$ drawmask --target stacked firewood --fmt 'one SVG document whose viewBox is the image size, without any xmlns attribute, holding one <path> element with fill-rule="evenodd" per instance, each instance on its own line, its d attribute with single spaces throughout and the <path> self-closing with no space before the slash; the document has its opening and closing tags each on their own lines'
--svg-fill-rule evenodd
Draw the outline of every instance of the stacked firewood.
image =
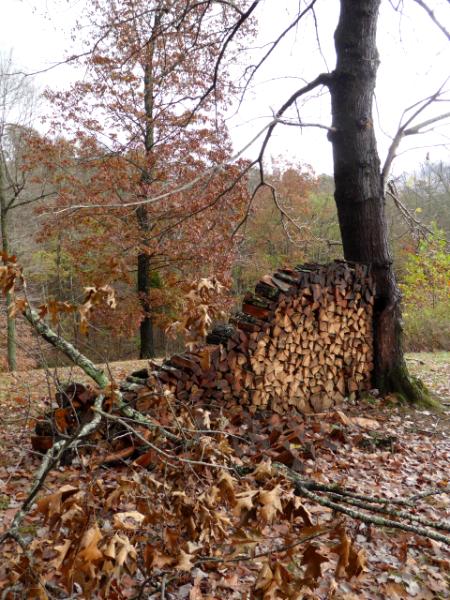
<svg viewBox="0 0 450 600">
<path fill-rule="evenodd" d="M 281 269 L 272 275 L 263 277 L 256 286 L 255 292 L 246 294 L 241 311 L 232 316 L 229 325 L 217 327 L 207 338 L 207 343 L 188 353 L 174 355 L 160 366 L 155 364 L 147 382 L 148 387 L 173 394 L 179 401 L 214 402 L 232 399 L 253 409 L 268 408 L 280 413 L 295 408 L 303 412 L 321 412 L 370 387 L 373 364 L 372 320 L 374 297 L 374 284 L 367 266 L 336 261 L 330 265 L 307 264 L 293 269 Z M 138 403 L 137 409 L 145 410 L 145 403 Z"/>
<path fill-rule="evenodd" d="M 120 386 L 123 399 L 132 407 L 145 414 L 160 406 L 165 396 L 183 403 L 202 405 L 223 405 L 226 401 L 238 402 L 252 411 L 267 409 L 282 413 L 295 409 L 303 413 L 324 411 L 370 388 L 373 365 L 372 321 L 374 298 L 374 283 L 368 267 L 336 260 L 330 265 L 307 264 L 293 269 L 281 269 L 259 281 L 254 292 L 245 295 L 241 311 L 233 315 L 229 324 L 216 327 L 207 337 L 206 344 L 200 344 L 190 352 L 174 355 L 162 364 L 150 363 L 150 370 L 145 369 L 130 376 Z M 51 447 L 56 436 L 69 434 L 91 416 L 90 409 L 97 395 L 93 389 L 74 383 L 61 390 L 56 397 L 58 408 L 51 411 L 38 421 L 32 443 L 35 450 L 44 451 Z"/>
</svg>

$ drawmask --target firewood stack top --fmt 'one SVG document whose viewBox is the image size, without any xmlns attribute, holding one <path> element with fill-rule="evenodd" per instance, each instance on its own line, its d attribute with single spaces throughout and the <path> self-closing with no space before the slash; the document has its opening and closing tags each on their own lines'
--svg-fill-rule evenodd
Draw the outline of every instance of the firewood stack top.
<svg viewBox="0 0 450 600">
<path fill-rule="evenodd" d="M 254 292 L 245 295 L 241 312 L 234 314 L 228 325 L 217 327 L 207 336 L 207 343 L 188 353 L 174 355 L 160 366 L 154 364 L 146 385 L 152 389 L 171 392 L 179 401 L 224 401 L 233 399 L 253 409 L 268 408 L 280 413 L 295 408 L 303 412 L 321 412 L 341 403 L 345 397 L 352 396 L 370 388 L 373 356 L 372 320 L 374 297 L 374 283 L 367 266 L 340 261 L 336 261 L 329 265 L 306 264 L 293 269 L 281 269 L 259 281 Z M 144 394 L 141 400 L 137 400 L 136 408 L 145 411 L 148 394 Z"/>
</svg>

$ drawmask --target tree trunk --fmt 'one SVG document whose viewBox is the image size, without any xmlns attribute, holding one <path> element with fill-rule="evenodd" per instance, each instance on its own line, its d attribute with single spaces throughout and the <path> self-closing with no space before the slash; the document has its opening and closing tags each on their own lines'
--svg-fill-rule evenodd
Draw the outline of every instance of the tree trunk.
<svg viewBox="0 0 450 600">
<path fill-rule="evenodd" d="M 150 287 L 150 256 L 144 252 L 140 252 L 138 255 L 137 287 L 143 314 L 140 326 L 140 359 L 153 358 L 155 355 L 153 329 L 153 324 L 151 316 Z M 149 230 L 148 212 L 144 204 L 136 210 L 139 227 L 144 236 Z"/>
<path fill-rule="evenodd" d="M 347 260 L 371 264 L 377 287 L 374 317 L 374 350 L 375 358 L 374 385 L 384 393 L 398 392 L 414 401 L 423 395 L 423 388 L 409 377 L 403 355 L 400 298 L 392 263 L 392 256 L 389 248 L 383 184 L 372 118 L 372 105 L 379 59 L 376 44 L 377 19 L 380 0 L 341 0 L 341 10 L 339 22 L 335 34 L 337 61 L 329 86 L 332 105 L 332 130 L 329 135 L 333 148 L 335 195 L 345 257 Z"/>
<path fill-rule="evenodd" d="M 147 56 L 144 66 L 144 106 L 145 116 L 144 149 L 147 163 L 141 175 L 142 198 L 146 197 L 148 189 L 154 179 L 153 175 L 152 154 L 154 146 L 154 81 L 153 74 L 154 40 L 152 35 L 147 44 Z M 140 359 L 155 357 L 153 323 L 151 316 L 150 287 L 150 272 L 151 262 L 149 254 L 145 251 L 138 254 L 138 291 L 143 312 L 143 316 L 140 326 Z M 136 211 L 137 222 L 141 233 L 141 244 L 144 249 L 148 243 L 148 234 L 151 229 L 147 206 L 143 203 Z M 154 19 L 153 31 L 155 32 L 160 26 L 161 14 L 157 9 Z"/>
<path fill-rule="evenodd" d="M 16 329 L 15 318 L 10 316 L 10 311 L 14 302 L 14 298 L 13 293 L 9 292 L 6 295 L 6 303 L 7 339 L 7 355 L 8 367 L 10 371 L 15 371 L 17 366 L 16 357 Z M 3 195 L 3 177 L 0 166 L 0 223 L 2 243 L 2 252 L 7 255 L 9 254 L 8 223 L 7 225 L 8 215 L 8 210 L 5 199 Z"/>
</svg>

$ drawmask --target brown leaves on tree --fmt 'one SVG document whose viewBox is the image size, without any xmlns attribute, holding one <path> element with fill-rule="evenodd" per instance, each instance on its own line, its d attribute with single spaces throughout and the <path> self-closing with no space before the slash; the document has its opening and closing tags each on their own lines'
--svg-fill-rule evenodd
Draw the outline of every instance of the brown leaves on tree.
<svg viewBox="0 0 450 600">
<path fill-rule="evenodd" d="M 48 315 L 50 315 L 50 320 L 53 326 L 58 324 L 61 314 L 68 314 L 76 312 L 77 309 L 76 306 L 68 302 L 64 302 L 53 299 L 51 299 L 45 304 L 40 305 L 38 312 L 41 319 L 45 318 Z"/>
<path fill-rule="evenodd" d="M 224 287 L 216 277 L 196 279 L 189 286 L 183 301 L 182 320 L 176 322 L 169 327 L 167 333 L 181 332 L 184 336 L 186 345 L 190 350 L 200 342 L 203 342 L 214 320 L 224 317 L 222 306 L 222 299 Z M 209 356 L 207 352 L 202 356 L 203 368 L 208 369 Z"/>
<path fill-rule="evenodd" d="M 104 285 L 100 287 L 91 286 L 85 288 L 85 297 L 82 304 L 78 309 L 80 316 L 80 330 L 83 334 L 87 334 L 89 325 L 89 317 L 95 307 L 105 306 L 111 309 L 115 309 L 116 307 L 115 290 L 109 285 Z"/>
<path fill-rule="evenodd" d="M 4 265 L 0 265 L 0 290 L 4 295 L 14 290 L 15 283 L 17 279 L 21 277 L 22 273 L 20 267 L 17 263 L 17 260 L 15 256 L 10 256 L 3 252 L 0 252 L 0 256 Z"/>
</svg>

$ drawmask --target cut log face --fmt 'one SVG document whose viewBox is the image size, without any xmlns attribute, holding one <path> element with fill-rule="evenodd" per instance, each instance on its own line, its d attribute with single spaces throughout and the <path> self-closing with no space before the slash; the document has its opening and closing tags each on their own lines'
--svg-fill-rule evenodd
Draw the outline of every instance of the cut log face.
<svg viewBox="0 0 450 600">
<path fill-rule="evenodd" d="M 180 400 L 233 400 L 256 409 L 263 408 L 282 413 L 294 408 L 302 412 L 321 412 L 341 403 L 345 397 L 356 395 L 370 388 L 373 365 L 372 321 L 374 297 L 374 283 L 367 266 L 340 261 L 328 265 L 306 264 L 293 269 L 282 268 L 272 275 L 266 275 L 256 284 L 255 293 L 246 293 L 241 311 L 232 316 L 229 325 L 219 326 L 208 335 L 206 344 L 189 353 L 174 356 L 152 372 L 149 383 L 169 390 Z"/>
</svg>

